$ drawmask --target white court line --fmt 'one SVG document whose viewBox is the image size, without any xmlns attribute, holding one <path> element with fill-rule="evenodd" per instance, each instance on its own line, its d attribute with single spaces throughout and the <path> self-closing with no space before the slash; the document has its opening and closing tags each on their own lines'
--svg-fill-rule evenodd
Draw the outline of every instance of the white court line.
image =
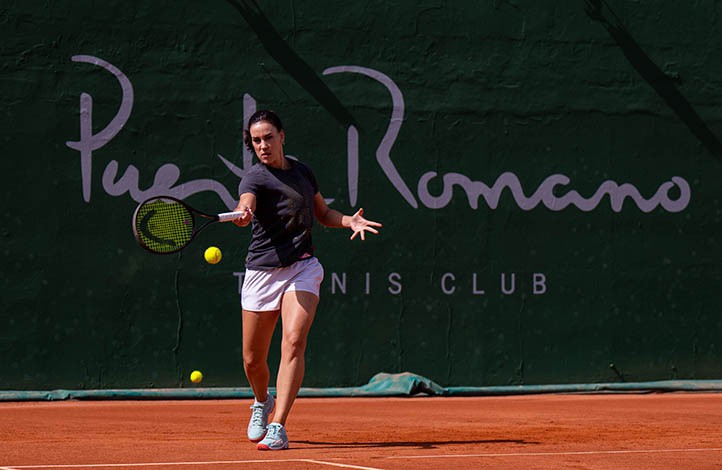
<svg viewBox="0 0 722 470">
<path fill-rule="evenodd" d="M 722 448 L 691 448 L 689 449 L 658 449 L 636 450 L 619 450 L 597 451 L 577 451 L 555 452 L 529 452 L 507 453 L 491 453 L 469 454 L 458 454 L 424 455 L 396 456 L 384 457 L 387 459 L 422 459 L 445 458 L 495 457 L 511 457 L 534 456 L 553 456 L 596 455 L 633 454 L 675 453 L 692 452 L 715 452 L 722 451 Z"/>
<path fill-rule="evenodd" d="M 358 466 L 310 459 L 271 459 L 266 460 L 243 460 L 221 461 L 170 462 L 123 463 L 87 464 L 66 464 L 44 465 L 24 465 L 0 467 L 0 470 L 41 469 L 60 469 L 83 468 L 107 468 L 130 467 L 178 466 L 218 465 L 237 464 L 264 463 L 287 462 L 299 462 L 308 463 L 360 470 L 384 470 L 379 468 Z"/>
<path fill-rule="evenodd" d="M 382 469 L 371 467 L 366 467 L 347 464 L 343 464 L 324 461 L 321 461 L 309 459 L 299 459 L 298 461 L 321 464 L 322 465 L 326 465 L 338 467 L 355 469 L 362 470 L 382 470 Z"/>
<path fill-rule="evenodd" d="M 186 462 L 155 462 L 137 463 L 73 464 L 39 465 L 22 465 L 0 466 L 0 470 L 41 469 L 103 468 L 134 467 L 177 466 L 221 465 L 236 464 L 291 462 L 299 462 L 360 470 L 384 470 L 376 467 L 368 467 L 309 459 L 281 459 L 265 460 L 252 460 L 204 461 Z M 590 451 L 542 452 L 494 453 L 462 454 L 423 455 L 397 456 L 384 457 L 388 459 L 423 459 L 456 458 L 501 457 L 568 456 L 591 455 L 649 454 L 696 452 L 721 452 L 722 448 L 691 448 L 687 449 L 656 449 L 624 450 Z"/>
</svg>

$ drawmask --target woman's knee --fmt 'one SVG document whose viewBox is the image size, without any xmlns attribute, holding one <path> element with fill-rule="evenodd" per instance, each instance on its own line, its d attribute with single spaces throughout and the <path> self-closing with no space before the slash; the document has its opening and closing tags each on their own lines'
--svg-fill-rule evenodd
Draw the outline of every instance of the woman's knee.
<svg viewBox="0 0 722 470">
<path fill-rule="evenodd" d="M 282 355 L 287 358 L 302 357 L 305 352 L 307 341 L 306 335 L 302 333 L 292 333 L 288 334 L 285 334 L 281 342 Z"/>
<path fill-rule="evenodd" d="M 244 351 L 243 355 L 243 359 L 244 369 L 247 371 L 253 371 L 262 370 L 267 368 L 267 362 L 265 358 L 259 355 L 252 352 L 248 352 Z"/>
</svg>

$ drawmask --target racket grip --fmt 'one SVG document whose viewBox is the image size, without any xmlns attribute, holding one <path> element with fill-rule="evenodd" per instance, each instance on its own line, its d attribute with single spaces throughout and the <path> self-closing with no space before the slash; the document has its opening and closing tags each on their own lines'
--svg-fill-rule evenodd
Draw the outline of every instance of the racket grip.
<svg viewBox="0 0 722 470">
<path fill-rule="evenodd" d="M 226 222 L 234 220 L 243 217 L 247 212 L 251 213 L 250 209 L 242 211 L 230 212 L 222 213 L 218 214 L 218 220 L 221 222 Z"/>
</svg>

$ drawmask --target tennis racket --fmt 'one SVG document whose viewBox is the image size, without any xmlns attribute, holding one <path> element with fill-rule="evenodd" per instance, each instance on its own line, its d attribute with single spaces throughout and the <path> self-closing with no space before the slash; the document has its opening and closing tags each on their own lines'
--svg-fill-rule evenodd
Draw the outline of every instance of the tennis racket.
<svg viewBox="0 0 722 470">
<path fill-rule="evenodd" d="M 154 254 L 171 254 L 179 251 L 188 245 L 198 233 L 209 225 L 218 222 L 225 222 L 234 220 L 244 215 L 244 211 L 222 213 L 215 215 L 203 213 L 192 208 L 181 200 L 168 196 L 158 196 L 149 199 L 141 203 L 136 209 L 133 216 L 132 227 L 135 238 L 141 247 Z M 209 220 L 202 225 L 198 225 L 197 218 Z"/>
</svg>

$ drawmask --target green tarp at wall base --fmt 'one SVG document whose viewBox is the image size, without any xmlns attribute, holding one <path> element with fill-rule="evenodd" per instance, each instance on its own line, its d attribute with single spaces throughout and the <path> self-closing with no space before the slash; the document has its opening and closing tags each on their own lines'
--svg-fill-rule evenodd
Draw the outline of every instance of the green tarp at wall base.
<svg viewBox="0 0 722 470">
<path fill-rule="evenodd" d="M 409 372 L 398 374 L 378 373 L 367 384 L 357 387 L 325 388 L 302 388 L 298 396 L 303 397 L 377 397 L 414 396 L 422 394 L 429 396 L 487 396 L 553 393 L 640 393 L 663 392 L 722 392 L 722 380 L 673 380 L 650 382 L 618 383 L 496 386 L 482 387 L 443 387 L 421 376 Z M 187 399 L 241 399 L 254 397 L 249 387 L 214 387 L 207 388 L 118 389 L 100 390 L 11 391 L 0 391 L 0 401 L 53 401 L 74 399 L 81 400 L 118 400 Z"/>
</svg>

